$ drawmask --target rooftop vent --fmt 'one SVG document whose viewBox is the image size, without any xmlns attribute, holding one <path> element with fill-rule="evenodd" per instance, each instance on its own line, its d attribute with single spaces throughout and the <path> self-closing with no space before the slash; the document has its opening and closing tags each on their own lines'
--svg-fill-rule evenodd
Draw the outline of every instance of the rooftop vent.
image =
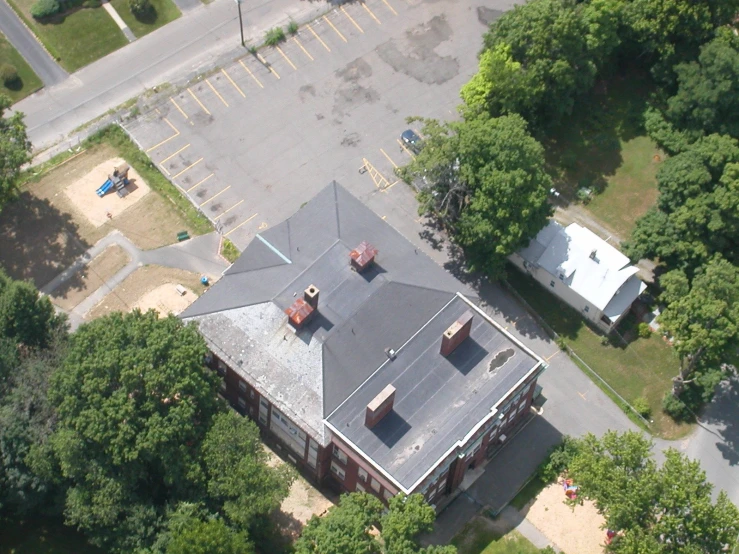
<svg viewBox="0 0 739 554">
<path fill-rule="evenodd" d="M 304 298 L 305 302 L 309 304 L 314 310 L 319 308 L 318 307 L 319 289 L 314 285 L 310 285 L 304 292 Z"/>
<path fill-rule="evenodd" d="M 447 357 L 469 336 L 473 318 L 472 312 L 468 310 L 461 316 L 446 330 L 442 336 L 442 340 L 440 352 L 443 356 Z"/>
<path fill-rule="evenodd" d="M 588 257 L 598 263 L 599 261 L 597 257 L 597 250 L 595 249 L 593 249 Z"/>
<path fill-rule="evenodd" d="M 290 324 L 297 330 L 301 329 L 310 319 L 316 311 L 311 305 L 302 298 L 298 298 L 290 307 L 284 311 L 288 315 Z"/>
<path fill-rule="evenodd" d="M 352 268 L 361 273 L 372 265 L 378 252 L 377 249 L 366 241 L 362 241 L 355 249 L 350 252 L 350 261 Z"/>
<path fill-rule="evenodd" d="M 370 429 L 376 426 L 393 408 L 394 399 L 396 390 L 393 385 L 388 385 L 366 406 L 365 426 Z"/>
</svg>

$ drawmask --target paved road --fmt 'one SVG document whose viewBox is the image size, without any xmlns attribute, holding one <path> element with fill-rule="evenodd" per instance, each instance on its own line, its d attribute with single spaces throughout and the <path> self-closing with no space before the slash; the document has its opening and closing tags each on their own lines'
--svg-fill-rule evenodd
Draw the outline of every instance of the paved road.
<svg viewBox="0 0 739 554">
<path fill-rule="evenodd" d="M 181 18 L 76 72 L 65 80 L 17 103 L 14 109 L 25 113 L 29 136 L 37 152 L 63 140 L 71 131 L 152 87 L 188 76 L 194 76 L 202 69 L 217 63 L 222 58 L 232 58 L 240 49 L 237 6 L 230 0 L 216 0 L 210 4 L 188 9 Z M 265 29 L 284 24 L 290 19 L 302 21 L 326 9 L 326 4 L 319 2 L 296 2 L 292 0 L 260 0 L 242 4 L 246 37 L 261 40 Z"/>
<path fill-rule="evenodd" d="M 15 13 L 5 0 L 0 0 L 0 30 L 29 64 L 47 88 L 63 81 L 69 76 L 51 57 Z"/>
</svg>

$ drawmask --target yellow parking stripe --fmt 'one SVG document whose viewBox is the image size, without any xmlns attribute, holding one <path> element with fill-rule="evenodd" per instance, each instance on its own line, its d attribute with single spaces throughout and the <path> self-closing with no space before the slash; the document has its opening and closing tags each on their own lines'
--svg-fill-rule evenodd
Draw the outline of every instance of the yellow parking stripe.
<svg viewBox="0 0 739 554">
<path fill-rule="evenodd" d="M 188 116 L 183 110 L 177 103 L 172 96 L 171 98 L 170 96 L 170 100 L 176 108 L 182 115 L 185 119 L 188 119 Z"/>
<path fill-rule="evenodd" d="M 242 66 L 258 85 L 260 88 L 264 88 L 262 84 L 253 74 L 250 70 L 244 63 L 241 59 L 239 62 Z"/>
<path fill-rule="evenodd" d="M 171 177 L 173 179 L 177 178 L 193 167 L 197 165 L 204 160 L 203 159 L 202 157 L 195 162 L 181 171 L 177 174 Z"/>
<path fill-rule="evenodd" d="M 314 59 L 303 46 L 298 40 L 297 37 L 292 37 L 295 42 L 309 59 L 314 62 Z"/>
<path fill-rule="evenodd" d="M 222 72 L 224 75 L 239 93 L 245 98 L 246 96 L 244 92 L 242 90 L 234 81 L 226 71 L 226 70 L 222 68 Z"/>
<path fill-rule="evenodd" d="M 361 4 L 370 16 L 379 24 L 381 24 L 381 22 L 379 20 L 375 15 L 363 1 Z"/>
<path fill-rule="evenodd" d="M 163 164 L 171 159 L 183 151 L 191 146 L 190 142 L 187 145 L 182 148 L 166 158 L 159 163 Z"/>
<path fill-rule="evenodd" d="M 380 148 L 380 151 L 393 166 L 394 166 L 397 170 L 398 166 L 382 148 Z"/>
<path fill-rule="evenodd" d="M 215 199 L 217 197 L 224 192 L 231 188 L 231 186 L 229 185 L 219 192 L 207 200 L 206 200 L 200 204 L 200 208 L 201 207 Z"/>
<path fill-rule="evenodd" d="M 208 110 L 203 104 L 197 97 L 189 87 L 188 91 L 192 97 L 199 105 L 207 115 L 211 115 L 211 114 Z"/>
<path fill-rule="evenodd" d="M 363 29 L 359 26 L 356 22 L 348 13 L 343 6 L 340 6 L 340 9 L 344 14 L 357 29 L 362 33 L 364 33 Z"/>
<path fill-rule="evenodd" d="M 229 107 L 228 103 L 225 100 L 219 93 L 207 78 L 205 81 L 211 89 L 217 96 L 222 102 L 226 107 Z"/>
<path fill-rule="evenodd" d="M 215 216 L 214 221 L 216 221 L 223 216 L 244 202 L 244 200 L 242 199 L 234 205 L 220 214 L 216 217 Z"/>
<path fill-rule="evenodd" d="M 147 153 L 159 147 L 180 135 L 179 130 L 174 127 L 168 120 L 167 118 L 162 118 L 169 126 L 174 132 L 174 134 L 168 138 L 155 145 L 151 147 L 145 151 Z"/>
<path fill-rule="evenodd" d="M 415 159 L 415 155 L 398 139 L 396 139 L 397 142 L 400 146 L 402 150 L 403 150 L 410 156 L 414 159 Z"/>
<path fill-rule="evenodd" d="M 397 16 L 398 14 L 388 2 L 387 0 L 382 0 L 384 3 L 393 14 Z"/>
<path fill-rule="evenodd" d="M 279 46 L 274 46 L 277 50 L 287 62 L 294 70 L 297 70 L 297 68 Z"/>
<path fill-rule="evenodd" d="M 212 173 L 185 191 L 189 192 L 214 176 L 214 173 Z"/>
<path fill-rule="evenodd" d="M 267 62 L 261 55 L 257 53 L 257 57 L 266 68 L 278 79 L 280 79 L 280 75 L 273 69 L 272 65 Z"/>
<path fill-rule="evenodd" d="M 242 226 L 250 221 L 256 217 L 259 214 L 255 213 L 240 224 L 225 234 L 224 237 L 227 237 Z"/>
<path fill-rule="evenodd" d="M 323 18 L 328 24 L 337 34 L 344 42 L 348 42 L 347 40 L 340 32 L 330 21 L 326 16 L 323 16 Z"/>
<path fill-rule="evenodd" d="M 307 29 L 311 32 L 318 41 L 323 45 L 325 49 L 329 52 L 331 51 L 329 47 L 326 44 L 320 37 L 312 28 L 309 24 L 306 24 Z"/>
</svg>

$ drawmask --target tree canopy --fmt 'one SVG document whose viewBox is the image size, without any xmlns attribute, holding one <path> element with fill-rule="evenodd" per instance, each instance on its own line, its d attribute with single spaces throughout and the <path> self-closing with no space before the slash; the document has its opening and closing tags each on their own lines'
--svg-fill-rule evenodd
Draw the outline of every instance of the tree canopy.
<svg viewBox="0 0 739 554">
<path fill-rule="evenodd" d="M 433 546 L 422 549 L 417 542 L 418 535 L 431 530 L 435 517 L 435 512 L 425 501 L 422 495 L 407 496 L 400 494 L 390 499 L 387 512 L 383 514 L 384 506 L 377 498 L 366 493 L 353 493 L 342 496 L 337 506 L 331 508 L 325 516 L 319 518 L 315 516 L 309 521 L 295 545 L 296 554 L 452 554 L 457 552 L 453 546 Z M 379 537 L 376 529 L 382 530 Z"/>
<path fill-rule="evenodd" d="M 10 99 L 0 93 L 0 212 L 7 202 L 16 195 L 16 182 L 22 166 L 30 161 L 31 144 L 28 139 L 22 113 L 18 112 L 9 117 L 5 117 L 5 112 L 11 105 Z"/>
<path fill-rule="evenodd" d="M 423 181 L 426 187 L 419 196 L 421 212 L 432 213 L 452 232 L 453 239 L 464 249 L 470 265 L 494 277 L 501 274 L 507 256 L 522 246 L 545 225 L 552 210 L 546 199 L 552 183 L 544 168 L 543 147 L 528 133 L 526 123 L 518 114 L 493 118 L 483 113 L 477 117 L 463 121 L 442 124 L 434 120 L 424 120 L 424 148 L 412 162 L 399 171 L 407 182 Z"/>
</svg>

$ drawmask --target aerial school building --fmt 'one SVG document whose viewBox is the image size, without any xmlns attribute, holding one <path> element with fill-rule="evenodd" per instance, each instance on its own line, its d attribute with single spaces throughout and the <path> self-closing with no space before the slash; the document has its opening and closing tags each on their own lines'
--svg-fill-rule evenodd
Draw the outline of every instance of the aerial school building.
<svg viewBox="0 0 739 554">
<path fill-rule="evenodd" d="M 544 361 L 500 327 L 479 308 L 474 293 L 431 260 L 335 181 L 283 223 L 258 234 L 222 278 L 179 317 L 186 321 L 195 321 L 211 350 L 209 365 L 222 376 L 222 394 L 238 412 L 253 419 L 293 462 L 320 483 L 330 482 L 342 492 L 365 491 L 386 500 L 399 492 L 423 494 L 434 505 L 459 486 L 468 470 L 476 468 L 506 440 L 508 431 L 528 413 L 538 377 L 546 368 Z"/>
</svg>

